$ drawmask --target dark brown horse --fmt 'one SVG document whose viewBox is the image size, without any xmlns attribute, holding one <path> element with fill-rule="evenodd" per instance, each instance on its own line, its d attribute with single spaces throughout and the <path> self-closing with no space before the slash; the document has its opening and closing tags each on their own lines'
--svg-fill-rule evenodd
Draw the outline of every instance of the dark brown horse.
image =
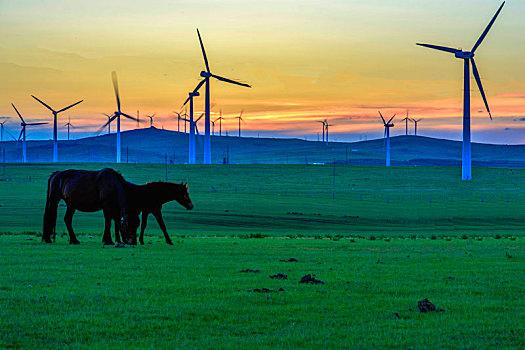
<svg viewBox="0 0 525 350">
<path fill-rule="evenodd" d="M 72 219 L 75 211 L 92 212 L 103 210 L 105 221 L 103 243 L 107 245 L 113 244 L 111 237 L 111 221 L 115 221 L 115 240 L 120 243 L 120 237 L 119 232 L 121 232 L 124 240 L 136 241 L 136 233 L 139 223 L 138 213 L 130 211 L 124 188 L 126 182 L 121 174 L 111 169 L 107 168 L 99 171 L 75 170 L 67 170 L 54 172 L 48 179 L 47 199 L 43 223 L 43 242 L 52 243 L 51 237 L 55 238 L 55 230 L 58 204 L 61 200 L 65 201 L 67 207 L 64 219 L 70 238 L 70 244 L 79 244 L 72 227 Z"/>
<path fill-rule="evenodd" d="M 161 214 L 162 205 L 166 203 L 174 200 L 189 210 L 193 209 L 193 204 L 189 196 L 187 184 L 180 183 L 180 184 L 168 182 L 151 182 L 144 185 L 136 185 L 128 182 L 126 186 L 126 194 L 132 209 L 138 214 L 142 211 L 142 216 L 141 231 L 139 239 L 140 244 L 144 244 L 143 236 L 147 223 L 147 218 L 150 213 L 154 215 L 164 235 L 167 244 L 173 245 L 173 244 L 167 232 L 165 224 Z"/>
</svg>

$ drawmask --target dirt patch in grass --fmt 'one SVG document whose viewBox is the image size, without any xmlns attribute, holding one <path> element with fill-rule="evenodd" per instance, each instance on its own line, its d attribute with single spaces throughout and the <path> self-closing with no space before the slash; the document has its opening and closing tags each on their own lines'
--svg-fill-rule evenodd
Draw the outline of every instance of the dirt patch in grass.
<svg viewBox="0 0 525 350">
<path fill-rule="evenodd" d="M 299 282 L 299 283 L 314 284 L 323 284 L 325 283 L 321 280 L 317 279 L 314 277 L 315 275 L 308 274 L 308 275 L 303 276 Z"/>
<path fill-rule="evenodd" d="M 271 275 L 270 276 L 271 279 L 276 279 L 287 280 L 288 278 L 288 276 L 287 275 L 282 273 L 277 273 L 279 274 Z"/>
</svg>

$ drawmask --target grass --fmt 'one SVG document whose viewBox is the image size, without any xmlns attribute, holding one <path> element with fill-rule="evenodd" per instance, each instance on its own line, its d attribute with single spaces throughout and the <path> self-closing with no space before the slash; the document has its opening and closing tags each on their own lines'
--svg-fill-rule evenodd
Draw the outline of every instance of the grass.
<svg viewBox="0 0 525 350">
<path fill-rule="evenodd" d="M 57 244 L 44 245 L 40 239 L 47 178 L 53 170 L 71 168 L 101 169 L 104 164 L 61 164 L 6 165 L 6 174 L 0 177 L 0 259 L 0 348 L 267 348 L 362 348 L 480 348 L 521 348 L 525 337 L 523 296 L 525 261 L 523 169 L 474 168 L 474 181 L 459 182 L 459 168 L 339 166 L 331 166 L 278 165 L 198 166 L 168 165 L 168 180 L 189 182 L 195 209 L 188 212 L 174 202 L 164 206 L 163 213 L 175 246 L 168 246 L 152 217 L 146 232 L 146 245 L 119 249 L 101 246 L 103 222 L 102 213 L 76 213 L 73 221 L 82 245 L 69 246 L 62 220 L 57 222 Z M 166 166 L 151 164 L 109 164 L 134 183 L 165 179 Z M 424 314 L 417 311 L 417 302 L 427 298 L 445 312 Z M 297 283 L 305 274 L 313 274 L 325 284 L 307 285 Z M 278 272 L 288 275 L 287 281 L 268 278 Z M 265 294 L 252 291 L 264 287 L 273 291 Z M 244 269 L 260 270 L 260 273 L 241 273 Z M 299 262 L 282 262 L 293 257 Z M 66 209 L 60 206 L 59 219 Z"/>
<path fill-rule="evenodd" d="M 497 233 L 503 237 L 524 235 L 525 221 L 523 217 L 525 193 L 521 185 L 525 179 L 525 169 L 515 169 L 513 175 L 507 168 L 474 168 L 474 181 L 460 181 L 460 169 L 451 167 L 401 167 L 335 166 L 335 186 L 333 166 L 277 165 L 258 165 L 200 166 L 168 165 L 168 181 L 188 181 L 195 208 L 188 212 L 176 203 L 168 203 L 163 210 L 169 233 L 173 235 L 198 236 L 233 236 L 259 234 L 274 236 L 301 235 L 307 237 L 334 235 L 361 237 L 429 236 L 434 235 L 460 236 L 464 235 L 491 236 Z M 99 169 L 105 166 L 117 167 L 129 181 L 137 183 L 165 179 L 166 166 L 155 164 L 61 164 L 57 165 L 36 164 L 27 166 L 7 165 L 4 181 L 0 181 L 0 212 L 1 232 L 22 233 L 41 232 L 43 210 L 48 176 L 56 169 L 77 168 Z M 102 236 L 103 218 L 101 213 L 86 213 L 76 212 L 73 225 L 79 234 Z M 145 235 L 152 237 L 162 235 L 155 221 L 151 219 Z M 60 206 L 57 233 L 66 232 L 62 218 L 66 209 Z"/>
<path fill-rule="evenodd" d="M 174 247 L 166 246 L 159 237 L 150 245 L 120 249 L 104 247 L 90 240 L 79 246 L 70 246 L 64 243 L 45 246 L 29 235 L 5 236 L 0 236 L 0 254 L 4 262 L 0 268 L 0 301 L 3 306 L 0 315 L 0 347 L 31 348 L 259 348 L 263 349 L 286 348 L 477 348 L 520 348 L 525 337 L 523 294 L 525 287 L 523 276 L 525 258 L 524 239 L 445 240 L 415 239 L 370 240 L 288 239 L 192 238 L 178 239 Z M 426 297 L 445 312 L 423 314 L 417 311 L 417 302 Z M 313 274 L 325 284 L 307 285 L 297 283 L 305 274 Z M 288 280 L 269 279 L 269 274 L 286 273 Z M 256 288 L 274 290 L 270 293 L 249 292 Z M 241 273 L 245 269 L 261 270 L 261 273 Z M 282 262 L 293 257 L 299 262 Z"/>
</svg>

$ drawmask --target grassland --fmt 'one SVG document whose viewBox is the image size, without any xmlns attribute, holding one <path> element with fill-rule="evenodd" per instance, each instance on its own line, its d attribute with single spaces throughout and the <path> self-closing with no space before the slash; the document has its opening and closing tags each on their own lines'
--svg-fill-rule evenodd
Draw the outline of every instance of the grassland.
<svg viewBox="0 0 525 350">
<path fill-rule="evenodd" d="M 1 313 L 0 348 L 143 348 L 256 349 L 400 348 L 515 349 L 522 348 L 525 335 L 523 298 L 525 287 L 523 276 L 525 258 L 524 239 L 442 240 L 416 239 L 369 240 L 289 239 L 191 238 L 179 239 L 173 248 L 154 238 L 151 245 L 120 249 L 102 246 L 89 240 L 78 246 L 69 246 L 64 242 L 54 245 L 44 245 L 29 236 L 0 236 L 1 273 L 0 292 Z M 426 297 L 444 312 L 418 313 L 417 302 Z M 313 274 L 325 284 L 314 285 L 297 283 L 305 274 Z M 270 279 L 269 275 L 285 273 L 287 280 Z M 272 292 L 260 293 L 251 290 L 267 288 Z M 246 269 L 259 270 L 261 273 L 242 273 Z M 298 262 L 282 262 L 292 257 Z"/>
<path fill-rule="evenodd" d="M 187 211 L 174 202 L 162 209 L 171 235 L 198 236 L 234 236 L 256 234 L 276 236 L 320 236 L 333 235 L 370 237 L 421 236 L 486 236 L 498 235 L 523 236 L 525 227 L 524 213 L 525 193 L 521 186 L 525 180 L 525 169 L 516 169 L 512 172 L 505 168 L 473 168 L 474 181 L 460 182 L 460 169 L 452 167 L 396 167 L 285 165 L 257 165 L 199 166 L 140 164 L 122 164 L 117 167 L 129 181 L 137 183 L 165 179 L 167 169 L 168 181 L 188 181 L 195 210 Z M 0 181 L 0 232 L 22 233 L 27 232 L 41 232 L 47 177 L 55 169 L 78 168 L 100 169 L 111 164 L 73 164 L 45 165 L 34 164 L 26 166 L 6 165 L 5 181 Z M 84 213 L 76 212 L 73 225 L 79 233 L 101 237 L 103 218 L 101 213 Z M 153 219 L 146 230 L 147 237 L 162 235 Z M 65 208 L 61 206 L 56 232 L 66 232 L 62 218 Z"/>
<path fill-rule="evenodd" d="M 54 170 L 69 168 L 102 168 L 105 164 L 34 164 L 30 165 L 8 165 L 0 183 L 0 305 L 0 348 L 207 348 L 308 349 L 331 348 L 404 348 L 511 349 L 522 348 L 525 337 L 525 279 L 525 223 L 523 215 L 525 169 L 474 168 L 474 181 L 460 182 L 460 169 L 436 167 L 392 167 L 280 165 L 196 166 L 141 164 L 106 165 L 119 169 L 128 180 L 137 183 L 165 179 L 188 182 L 195 209 L 188 212 L 174 202 L 165 206 L 163 213 L 175 246 L 167 246 L 155 222 L 150 218 L 144 246 L 121 248 L 101 246 L 102 213 L 75 213 L 74 224 L 82 244 L 70 247 L 62 220 L 57 223 L 57 244 L 43 245 L 39 238 L 48 175 Z M 418 313 L 417 301 L 427 298 L 444 312 Z M 313 274 L 325 284 L 314 285 L 297 283 L 305 274 Z M 276 273 L 287 274 L 286 281 L 269 278 Z M 294 257 L 298 262 L 281 261 Z M 240 272 L 249 269 L 261 272 Z"/>
</svg>

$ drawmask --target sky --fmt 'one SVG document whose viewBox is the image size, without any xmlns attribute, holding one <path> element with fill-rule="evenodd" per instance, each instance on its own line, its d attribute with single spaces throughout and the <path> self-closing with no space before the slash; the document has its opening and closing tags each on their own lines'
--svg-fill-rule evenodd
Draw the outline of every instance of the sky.
<svg viewBox="0 0 525 350">
<path fill-rule="evenodd" d="M 295 137 L 314 141 L 322 136 L 320 120 L 328 119 L 331 141 L 356 141 L 383 137 L 383 127 L 377 111 L 388 117 L 397 114 L 390 135 L 405 135 L 405 123 L 400 121 L 408 113 L 411 118 L 420 119 L 417 135 L 462 140 L 463 63 L 450 54 L 416 46 L 420 42 L 470 50 L 502 2 L 487 0 L 369 0 L 281 1 L 208 0 L 196 1 L 176 0 L 90 0 L 0 0 L 0 116 L 9 117 L 5 125 L 7 131 L 17 137 L 20 131 L 19 121 L 10 103 L 15 104 L 27 122 L 52 122 L 52 114 L 30 96 L 34 95 L 58 110 L 82 99 L 82 103 L 59 115 L 59 139 L 67 139 L 66 122 L 71 118 L 71 138 L 93 136 L 116 108 L 110 72 L 117 71 L 123 112 L 140 117 L 139 127 L 150 127 L 146 115 L 154 114 L 154 127 L 177 130 L 179 126 L 173 111 L 179 111 L 188 94 L 199 82 L 204 65 L 196 30 L 201 33 L 212 73 L 250 84 L 252 89 L 212 80 L 211 85 L 212 120 L 224 116 L 222 130 L 230 135 L 238 135 L 238 115 L 243 111 L 242 135 L 257 137 Z M 489 119 L 474 79 L 471 75 L 472 141 L 477 142 L 525 145 L 525 67 L 522 63 L 525 47 L 521 34 L 525 32 L 525 1 L 508 0 L 490 32 L 476 52 L 476 60 L 493 118 Z M 28 128 L 28 139 L 52 139 L 52 123 Z M 204 111 L 204 97 L 195 99 L 196 115 Z M 135 121 L 122 121 L 122 130 L 138 128 Z M 415 132 L 412 122 L 408 132 Z M 198 130 L 205 131 L 202 122 Z"/>
</svg>

